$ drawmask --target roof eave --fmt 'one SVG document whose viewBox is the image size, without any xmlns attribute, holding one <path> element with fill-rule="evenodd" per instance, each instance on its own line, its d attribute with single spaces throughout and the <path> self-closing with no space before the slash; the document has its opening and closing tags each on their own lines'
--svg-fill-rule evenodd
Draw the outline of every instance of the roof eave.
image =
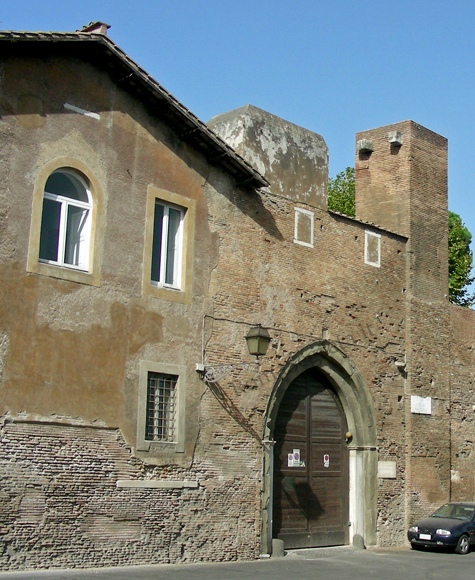
<svg viewBox="0 0 475 580">
<path fill-rule="evenodd" d="M 21 42 L 71 42 L 94 43 L 102 48 L 106 57 L 118 59 L 129 73 L 121 78 L 121 85 L 135 90 L 139 87 L 147 92 L 152 99 L 168 105 L 168 119 L 180 128 L 182 138 L 205 150 L 209 162 L 223 167 L 230 172 L 239 185 L 256 188 L 269 186 L 268 181 L 246 161 L 161 85 L 114 43 L 108 36 L 95 32 L 90 33 L 80 32 L 71 33 L 63 32 L 12 32 L 0 31 L 0 42 L 16 43 Z"/>
</svg>

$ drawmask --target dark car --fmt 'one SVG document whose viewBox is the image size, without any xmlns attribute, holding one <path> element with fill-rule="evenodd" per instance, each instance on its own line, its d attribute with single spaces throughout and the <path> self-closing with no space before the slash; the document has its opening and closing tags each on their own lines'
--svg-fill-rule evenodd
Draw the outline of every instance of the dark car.
<svg viewBox="0 0 475 580">
<path fill-rule="evenodd" d="M 450 547 L 454 548 L 456 553 L 461 554 L 467 554 L 470 550 L 470 546 L 475 543 L 475 502 L 455 502 L 445 504 L 441 507 L 429 517 L 418 521 L 409 528 L 407 535 L 412 547 L 416 549 L 420 547 L 448 548 Z"/>
</svg>

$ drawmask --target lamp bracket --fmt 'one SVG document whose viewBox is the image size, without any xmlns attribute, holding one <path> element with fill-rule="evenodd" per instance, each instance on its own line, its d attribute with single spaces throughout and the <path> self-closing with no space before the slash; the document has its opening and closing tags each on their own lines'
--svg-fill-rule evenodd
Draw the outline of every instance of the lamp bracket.
<svg viewBox="0 0 475 580">
<path fill-rule="evenodd" d="M 200 376 L 201 380 L 207 384 L 213 383 L 217 382 L 238 368 L 244 371 L 252 369 L 253 365 L 259 364 L 258 360 L 253 362 L 247 363 L 226 364 L 220 365 L 210 366 L 199 364 L 195 367 Z"/>
</svg>

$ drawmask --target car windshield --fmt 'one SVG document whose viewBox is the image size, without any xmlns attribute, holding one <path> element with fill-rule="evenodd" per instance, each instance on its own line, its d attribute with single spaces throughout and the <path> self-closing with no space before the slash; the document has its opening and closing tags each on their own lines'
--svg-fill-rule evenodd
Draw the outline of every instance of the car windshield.
<svg viewBox="0 0 475 580">
<path fill-rule="evenodd" d="M 450 518 L 462 520 L 470 520 L 472 517 L 474 511 L 473 507 L 457 504 L 445 504 L 433 513 L 432 517 L 445 518 Z"/>
</svg>

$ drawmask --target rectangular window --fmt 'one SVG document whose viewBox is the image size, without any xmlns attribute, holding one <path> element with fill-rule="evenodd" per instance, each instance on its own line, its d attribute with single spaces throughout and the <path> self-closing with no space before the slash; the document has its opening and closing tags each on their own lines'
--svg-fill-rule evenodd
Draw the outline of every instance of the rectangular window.
<svg viewBox="0 0 475 580">
<path fill-rule="evenodd" d="M 156 199 L 154 213 L 152 244 L 151 275 L 151 281 L 155 285 L 178 289 L 181 289 L 181 272 L 183 237 L 183 223 L 185 212 L 183 208 L 166 204 Z"/>
<path fill-rule="evenodd" d="M 141 360 L 138 389 L 137 428 L 136 449 L 140 452 L 150 453 L 156 458 L 160 457 L 165 461 L 169 460 L 176 453 L 184 453 L 186 382 L 187 368 L 181 365 Z"/>
<path fill-rule="evenodd" d="M 375 267 L 380 267 L 380 247 L 381 235 L 370 231 L 365 231 L 365 240 L 364 259 L 364 263 Z"/>
<path fill-rule="evenodd" d="M 314 216 L 313 212 L 300 208 L 294 208 L 295 213 L 294 232 L 294 243 L 309 247 L 314 247 Z"/>
<path fill-rule="evenodd" d="M 191 301 L 195 229 L 196 201 L 185 196 L 149 185 L 147 189 L 142 286 L 143 294 L 188 305 Z"/>
<path fill-rule="evenodd" d="M 176 388 L 178 376 L 153 372 L 149 372 L 147 380 L 147 399 L 146 404 L 145 441 L 159 441 L 172 442 L 176 441 L 175 432 L 176 398 Z"/>
</svg>

